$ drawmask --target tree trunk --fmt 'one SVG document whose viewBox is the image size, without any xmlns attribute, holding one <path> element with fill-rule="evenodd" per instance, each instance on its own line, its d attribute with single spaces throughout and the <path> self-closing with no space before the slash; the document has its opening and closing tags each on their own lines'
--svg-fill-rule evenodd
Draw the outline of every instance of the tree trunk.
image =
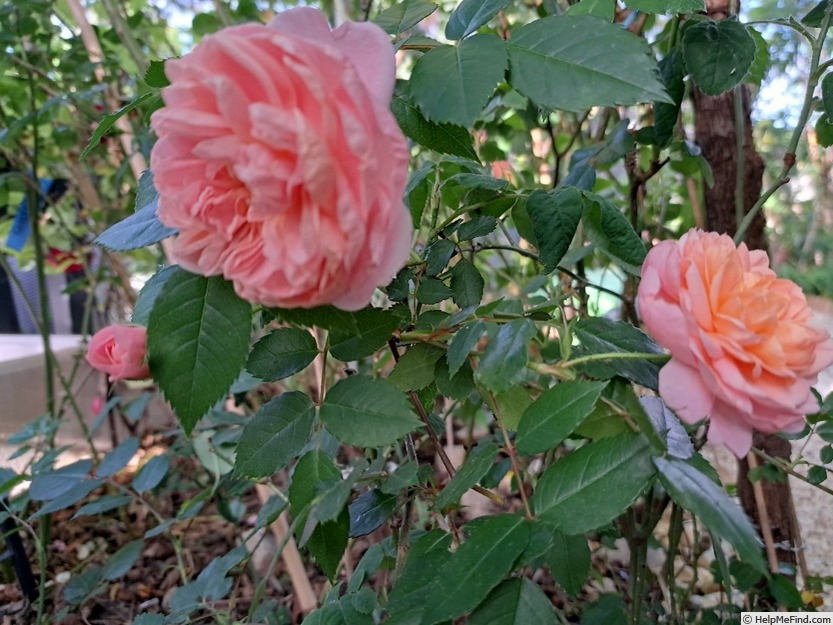
<svg viewBox="0 0 833 625">
<path fill-rule="evenodd" d="M 733 236 L 737 229 L 736 202 L 735 198 L 737 163 L 736 125 L 734 106 L 735 92 L 728 92 L 716 97 L 707 96 L 693 86 L 692 93 L 695 116 L 695 140 L 712 169 L 715 184 L 704 189 L 707 226 L 709 230 L 726 233 Z M 760 514 L 753 486 L 748 479 L 749 465 L 746 459 L 741 459 L 738 466 L 737 490 L 743 508 L 757 526 L 768 534 L 763 537 L 768 549 L 771 564 L 785 565 L 794 571 L 796 563 L 796 548 L 800 543 L 799 532 L 794 521 L 792 494 L 788 479 L 781 482 L 761 481 L 763 520 Z M 743 95 L 743 192 L 744 214 L 754 205 L 761 193 L 764 162 L 755 149 L 750 114 L 750 97 L 746 85 L 739 90 Z M 755 433 L 752 446 L 762 449 L 771 456 L 789 459 L 791 450 L 790 443 L 775 435 Z M 765 234 L 765 217 L 761 211 L 747 230 L 744 240 L 750 248 L 768 250 Z M 723 19 L 728 17 L 729 6 L 725 0 L 707 0 L 707 12 L 712 19 Z"/>
</svg>

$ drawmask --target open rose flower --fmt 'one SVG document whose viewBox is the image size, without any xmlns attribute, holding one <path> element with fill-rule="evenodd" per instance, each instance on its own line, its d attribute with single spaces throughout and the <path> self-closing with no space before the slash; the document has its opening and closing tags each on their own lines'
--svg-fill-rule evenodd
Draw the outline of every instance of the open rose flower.
<svg viewBox="0 0 833 625">
<path fill-rule="evenodd" d="M 225 275 L 242 298 L 269 306 L 306 307 L 329 304 L 352 311 L 367 305 L 376 287 L 388 283 L 408 257 L 412 235 L 411 219 L 402 202 L 409 159 L 408 146 L 389 109 L 395 81 L 394 50 L 386 33 L 371 23 L 348 23 L 332 31 L 321 12 L 304 6 L 280 14 L 268 25 L 248 24 L 227 28 L 204 39 L 189 55 L 168 61 L 165 70 L 171 84 L 162 91 L 165 107 L 154 113 L 150 124 L 159 138 L 151 153 L 151 167 L 160 196 L 158 214 L 163 224 L 180 229 L 173 247 L 175 260 L 188 270 L 204 275 Z"/>
<path fill-rule="evenodd" d="M 146 328 L 139 326 L 126 326 L 112 325 L 104 328 L 98 332 L 91 338 L 85 360 L 94 368 L 108 374 L 112 381 L 127 379 L 144 379 L 151 375 L 146 361 L 147 343 L 147 337 Z"/>
<path fill-rule="evenodd" d="M 795 433 L 803 428 L 805 415 L 819 409 L 811 390 L 819 372 L 833 362 L 833 344 L 828 333 L 811 325 L 812 313 L 800 288 L 789 280 L 779 279 L 769 267 L 767 255 L 761 251 L 749 251 L 743 243 L 737 248 L 729 236 L 693 230 L 677 241 L 664 241 L 652 249 L 644 262 L 638 296 L 639 311 L 647 329 L 673 356 L 659 373 L 659 393 L 682 420 L 690 424 L 710 416 L 709 439 L 724 444 L 739 457 L 749 452 L 753 431 Z"/>
</svg>

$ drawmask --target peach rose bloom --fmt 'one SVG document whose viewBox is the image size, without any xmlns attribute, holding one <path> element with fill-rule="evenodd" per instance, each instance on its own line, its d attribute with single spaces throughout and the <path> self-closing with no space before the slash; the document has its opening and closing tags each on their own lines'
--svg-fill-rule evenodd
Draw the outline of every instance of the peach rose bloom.
<svg viewBox="0 0 833 625">
<path fill-rule="evenodd" d="M 166 106 L 153 114 L 150 125 L 159 138 L 151 153 L 151 167 L 160 197 L 157 215 L 164 224 L 180 231 L 173 245 L 175 261 L 188 270 L 203 275 L 224 275 L 243 299 L 269 306 L 308 307 L 329 304 L 352 311 L 367 305 L 376 287 L 387 284 L 408 258 L 412 233 L 411 217 L 402 201 L 407 175 L 410 149 L 389 108 L 395 82 L 395 54 L 388 35 L 371 23 L 349 23 L 331 31 L 323 14 L 306 6 L 281 13 L 269 25 L 249 24 L 231 27 L 205 38 L 191 53 L 165 63 L 170 85 L 161 92 Z"/>
<path fill-rule="evenodd" d="M 736 247 L 729 236 L 692 230 L 678 241 L 663 241 L 649 252 L 642 268 L 642 279 L 638 292 L 638 308 L 644 324 L 656 341 L 670 351 L 672 358 L 659 373 L 659 393 L 682 420 L 690 424 L 710 416 L 709 439 L 725 445 L 740 458 L 749 452 L 753 431 L 798 433 L 804 427 L 805 415 L 819 410 L 818 402 L 810 392 L 820 371 L 833 363 L 833 344 L 828 333 L 811 325 L 812 313 L 800 288 L 789 280 L 779 279 L 770 268 L 764 251 L 749 251 L 745 244 Z"/>
<path fill-rule="evenodd" d="M 150 377 L 150 372 L 146 361 L 147 341 L 146 328 L 139 326 L 126 326 L 112 325 L 104 328 L 93 336 L 88 346 L 86 360 L 92 367 L 109 375 L 111 381 L 126 379 L 142 379 Z"/>
</svg>

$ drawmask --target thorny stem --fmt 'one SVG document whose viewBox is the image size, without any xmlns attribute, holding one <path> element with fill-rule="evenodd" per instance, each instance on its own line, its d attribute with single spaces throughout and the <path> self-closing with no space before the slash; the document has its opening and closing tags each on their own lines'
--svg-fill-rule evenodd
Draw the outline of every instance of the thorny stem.
<svg viewBox="0 0 833 625">
<path fill-rule="evenodd" d="M 744 197 L 745 169 L 745 153 L 744 149 L 745 129 L 745 122 L 743 104 L 744 86 L 740 84 L 734 88 L 733 97 L 733 102 L 736 142 L 736 162 L 735 199 L 736 227 L 739 227 L 743 220 L 745 208 Z"/>
<path fill-rule="evenodd" d="M 457 473 L 453 465 L 430 422 L 424 408 L 415 391 L 409 391 L 408 395 L 417 412 L 426 428 L 426 430 L 434 445 L 444 467 L 450 479 Z M 480 494 L 501 505 L 504 503 L 502 498 L 488 490 L 476 484 L 472 489 Z M 398 362 L 399 358 L 398 349 L 394 339 L 390 339 L 388 343 L 395 361 Z"/>
<path fill-rule="evenodd" d="M 791 464 L 780 458 L 776 458 L 769 455 L 763 451 L 756 448 L 754 448 L 750 451 L 756 455 L 779 468 L 788 474 L 801 480 L 830 495 L 833 495 L 833 490 L 821 484 L 815 484 L 809 481 L 806 476 L 796 471 L 791 465 Z"/>
<path fill-rule="evenodd" d="M 599 353 L 586 355 L 559 364 L 558 368 L 568 368 L 594 361 L 623 359 L 625 360 L 638 359 L 664 361 L 670 358 L 668 354 L 646 353 L 610 352 L 612 353 Z"/>
<path fill-rule="evenodd" d="M 506 450 L 509 455 L 518 486 L 518 489 L 523 503 L 527 519 L 532 519 L 534 516 L 527 496 L 526 489 L 516 451 L 514 445 L 510 439 L 506 430 L 501 421 L 497 419 L 497 422 L 503 438 Z M 493 410 L 496 408 L 496 402 L 493 394 L 489 392 Z"/>
<path fill-rule="evenodd" d="M 783 158 L 783 165 L 779 174 L 773 182 L 759 198 L 742 220 L 734 237 L 735 244 L 741 243 L 752 221 L 761 210 L 766 201 L 781 187 L 789 181 L 789 175 L 795 164 L 797 147 L 803 133 L 813 106 L 814 92 L 819 80 L 820 74 L 818 70 L 826 36 L 833 20 L 833 2 L 829 2 L 826 8 L 819 32 L 815 38 L 807 34 L 809 40 L 811 44 L 812 56 L 809 75 L 802 107 L 799 117 Z"/>
</svg>

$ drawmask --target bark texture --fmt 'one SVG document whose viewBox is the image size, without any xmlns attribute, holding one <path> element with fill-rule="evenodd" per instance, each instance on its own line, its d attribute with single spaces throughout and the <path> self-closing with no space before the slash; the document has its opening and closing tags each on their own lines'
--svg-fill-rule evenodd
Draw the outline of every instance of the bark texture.
<svg viewBox="0 0 833 625">
<path fill-rule="evenodd" d="M 736 174 L 738 165 L 734 103 L 735 92 L 728 92 L 717 97 L 707 96 L 693 86 L 692 93 L 695 117 L 695 140 L 712 169 L 714 177 L 714 186 L 704 189 L 707 229 L 732 235 L 738 230 L 735 203 Z M 773 482 L 761 481 L 769 535 L 763 538 L 770 547 L 774 544 L 777 562 L 794 569 L 796 562 L 796 548 L 800 543 L 799 530 L 794 521 L 792 494 L 788 480 Z M 744 212 L 748 212 L 761 194 L 764 163 L 755 148 L 750 115 L 750 98 L 747 86 L 743 86 L 740 91 L 743 95 L 743 129 L 744 137 L 743 180 Z M 747 514 L 760 529 L 762 525 L 753 488 L 748 478 L 749 466 L 744 458 L 738 465 L 737 489 L 742 506 Z M 791 451 L 790 443 L 775 435 L 755 433 L 752 446 L 762 449 L 771 456 L 789 459 Z M 768 250 L 765 234 L 765 218 L 762 210 L 747 230 L 745 241 L 750 248 Z M 729 17 L 731 8 L 728 0 L 706 0 L 708 17 L 717 20 Z"/>
</svg>

